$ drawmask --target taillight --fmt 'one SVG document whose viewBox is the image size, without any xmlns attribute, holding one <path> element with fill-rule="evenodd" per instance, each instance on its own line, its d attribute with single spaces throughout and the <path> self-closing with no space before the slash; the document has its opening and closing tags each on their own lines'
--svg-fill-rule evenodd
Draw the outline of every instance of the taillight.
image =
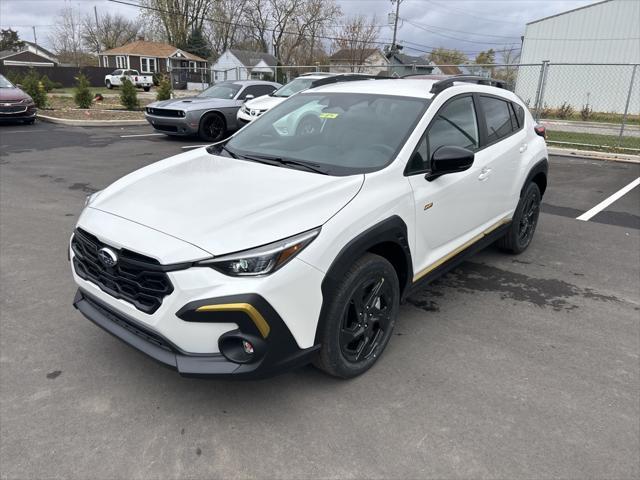
<svg viewBox="0 0 640 480">
<path fill-rule="evenodd" d="M 547 137 L 546 132 L 546 128 L 542 125 L 537 125 L 533 127 L 536 134 L 546 139 Z"/>
</svg>

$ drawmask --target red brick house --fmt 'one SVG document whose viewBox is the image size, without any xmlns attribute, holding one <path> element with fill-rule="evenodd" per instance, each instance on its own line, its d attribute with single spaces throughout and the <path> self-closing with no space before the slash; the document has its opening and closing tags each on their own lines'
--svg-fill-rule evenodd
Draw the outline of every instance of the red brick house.
<svg viewBox="0 0 640 480">
<path fill-rule="evenodd" d="M 100 66 L 116 69 L 132 69 L 137 70 L 141 73 L 152 74 L 158 72 L 163 73 L 170 72 L 177 69 L 186 72 L 197 73 L 207 68 L 207 60 L 200 57 L 184 51 L 166 43 L 138 40 L 116 48 L 105 51 L 100 53 Z"/>
</svg>

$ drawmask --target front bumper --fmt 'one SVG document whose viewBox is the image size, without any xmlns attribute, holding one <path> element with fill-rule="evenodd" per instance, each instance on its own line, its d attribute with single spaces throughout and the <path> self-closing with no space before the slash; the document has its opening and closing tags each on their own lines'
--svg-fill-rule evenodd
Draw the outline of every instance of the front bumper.
<svg viewBox="0 0 640 480">
<path fill-rule="evenodd" d="M 153 115 L 151 115 L 145 112 L 145 118 L 156 131 L 170 135 L 183 136 L 190 136 L 198 134 L 199 124 L 198 120 L 191 119 L 189 114 L 184 117 L 168 117 Z"/>
<path fill-rule="evenodd" d="M 168 367 L 177 370 L 182 376 L 205 377 L 221 377 L 264 378 L 309 363 L 319 348 L 315 346 L 304 349 L 299 348 L 283 321 L 263 298 L 254 294 L 231 299 L 214 299 L 195 302 L 193 306 L 186 305 L 183 312 L 186 318 L 199 305 L 211 302 L 248 300 L 257 305 L 269 324 L 270 332 L 264 343 L 262 352 L 259 359 L 250 363 L 238 363 L 230 361 L 220 353 L 208 354 L 194 354 L 183 351 L 172 342 L 133 319 L 115 311 L 92 295 L 78 288 L 73 304 L 85 317 L 100 327 L 129 345 Z M 233 335 L 240 334 L 252 338 L 251 333 L 245 334 L 244 330 L 251 330 L 251 326 L 243 324 L 248 322 L 239 322 L 239 329 L 229 333 Z"/>
<path fill-rule="evenodd" d="M 26 120 L 34 118 L 37 114 L 37 108 L 33 105 L 14 105 L 10 107 L 0 107 L 0 121 Z"/>
<path fill-rule="evenodd" d="M 261 115 L 251 115 L 243 110 L 243 108 L 240 108 L 237 114 L 238 126 L 241 127 L 257 119 Z"/>
</svg>

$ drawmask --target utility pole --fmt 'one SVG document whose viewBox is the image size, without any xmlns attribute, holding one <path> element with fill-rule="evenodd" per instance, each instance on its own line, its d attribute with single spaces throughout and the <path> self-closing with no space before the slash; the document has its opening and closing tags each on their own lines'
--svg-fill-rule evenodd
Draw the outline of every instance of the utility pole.
<svg viewBox="0 0 640 480">
<path fill-rule="evenodd" d="M 36 52 L 34 53 L 38 54 L 37 36 L 36 31 L 36 26 L 32 26 L 33 31 L 34 43 L 36 50 Z"/>
<path fill-rule="evenodd" d="M 397 30 L 399 14 L 399 7 L 403 0 L 391 0 L 392 4 L 395 3 L 396 5 L 396 10 L 394 20 L 393 38 L 391 47 L 390 52 L 393 53 L 396 51 L 396 46 Z"/>
<path fill-rule="evenodd" d="M 96 49 L 98 66 L 100 66 L 100 55 L 99 57 L 100 51 L 99 28 L 99 24 L 98 17 L 97 8 L 94 4 L 94 11 L 96 26 Z"/>
</svg>

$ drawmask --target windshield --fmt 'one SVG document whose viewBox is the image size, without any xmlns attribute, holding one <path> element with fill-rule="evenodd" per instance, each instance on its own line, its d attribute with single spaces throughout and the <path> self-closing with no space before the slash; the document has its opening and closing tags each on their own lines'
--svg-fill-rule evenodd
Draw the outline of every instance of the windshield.
<svg viewBox="0 0 640 480">
<path fill-rule="evenodd" d="M 3 75 L 0 75 L 0 88 L 15 88 L 13 84 L 6 79 Z"/>
<path fill-rule="evenodd" d="M 297 78 L 287 84 L 283 86 L 279 89 L 272 93 L 272 96 L 279 97 L 288 97 L 294 94 L 309 88 L 314 80 L 307 78 Z"/>
<path fill-rule="evenodd" d="M 348 93 L 324 93 L 311 91 L 294 97 L 269 111 L 237 133 L 225 146 L 227 153 L 256 158 L 302 162 L 333 175 L 345 175 L 375 171 L 391 163 L 428 106 L 428 100 L 419 98 L 381 95 Z"/>
<path fill-rule="evenodd" d="M 239 90 L 240 90 L 241 86 L 233 83 L 220 83 L 222 84 L 213 85 L 202 92 L 196 97 L 205 98 L 228 99 L 233 99 Z"/>
</svg>

